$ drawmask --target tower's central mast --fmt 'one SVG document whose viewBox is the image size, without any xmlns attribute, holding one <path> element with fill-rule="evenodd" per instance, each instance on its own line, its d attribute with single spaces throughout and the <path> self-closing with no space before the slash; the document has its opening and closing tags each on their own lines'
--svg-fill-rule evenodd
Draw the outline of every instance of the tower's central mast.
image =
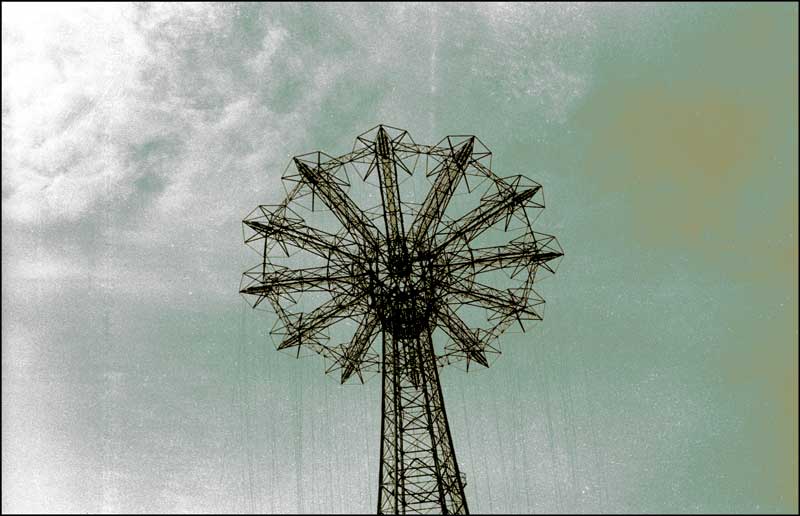
<svg viewBox="0 0 800 516">
<path fill-rule="evenodd" d="M 380 473 L 379 480 L 378 514 L 430 513 L 453 514 L 467 514 L 468 510 L 464 493 L 464 486 L 458 468 L 444 406 L 432 344 L 430 327 L 425 321 L 418 321 L 424 328 L 420 335 L 401 337 L 383 328 L 383 384 Z"/>
<path fill-rule="evenodd" d="M 387 239 L 386 246 L 386 283 L 377 290 L 382 298 L 375 303 L 381 307 L 383 349 L 382 373 L 383 383 L 381 457 L 379 483 L 378 513 L 402 514 L 436 512 L 444 514 L 464 514 L 468 512 L 445 412 L 431 338 L 430 315 L 430 299 L 425 283 L 432 280 L 428 272 L 421 268 L 422 263 L 410 260 L 403 223 L 395 161 L 386 131 L 380 126 L 376 136 L 375 148 L 383 205 Z"/>
</svg>

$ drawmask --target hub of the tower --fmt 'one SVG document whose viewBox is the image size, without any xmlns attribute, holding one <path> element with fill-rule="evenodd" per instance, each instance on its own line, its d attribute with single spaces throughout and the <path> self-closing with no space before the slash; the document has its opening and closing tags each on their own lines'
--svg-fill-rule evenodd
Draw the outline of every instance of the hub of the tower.
<svg viewBox="0 0 800 516">
<path fill-rule="evenodd" d="M 430 282 L 430 268 L 428 263 L 410 259 L 406 256 L 399 256 L 389 262 L 388 266 L 377 264 L 370 270 L 373 306 L 379 307 L 379 315 L 383 327 L 394 339 L 417 339 L 422 331 L 427 329 L 427 322 L 432 312 L 435 292 L 434 286 Z"/>
</svg>

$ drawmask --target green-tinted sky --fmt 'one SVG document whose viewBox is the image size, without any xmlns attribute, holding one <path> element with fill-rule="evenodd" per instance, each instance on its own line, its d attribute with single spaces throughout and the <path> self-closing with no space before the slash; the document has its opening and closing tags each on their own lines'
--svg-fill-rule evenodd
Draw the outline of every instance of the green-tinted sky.
<svg viewBox="0 0 800 516">
<path fill-rule="evenodd" d="M 250 4 L 37 6 L 3 3 L 2 37 L 2 343 L 2 506 L 4 511 L 135 512 L 373 512 L 376 504 L 381 383 L 340 387 L 316 357 L 297 361 L 275 350 L 265 335 L 273 319 L 248 308 L 237 293 L 240 274 L 259 260 L 242 242 L 240 221 L 255 205 L 281 200 L 280 177 L 291 156 L 318 149 L 337 155 L 351 150 L 354 136 L 381 122 L 407 129 L 418 143 L 434 143 L 447 134 L 477 134 L 494 153 L 493 168 L 502 174 L 523 173 L 543 184 L 547 206 L 536 229 L 556 235 L 567 253 L 556 275 L 539 284 L 548 310 L 531 332 L 503 337 L 503 355 L 490 370 L 472 374 L 447 369 L 440 376 L 472 512 L 796 512 L 798 508 L 797 338 L 798 14 L 797 4 L 509 5 Z"/>
</svg>

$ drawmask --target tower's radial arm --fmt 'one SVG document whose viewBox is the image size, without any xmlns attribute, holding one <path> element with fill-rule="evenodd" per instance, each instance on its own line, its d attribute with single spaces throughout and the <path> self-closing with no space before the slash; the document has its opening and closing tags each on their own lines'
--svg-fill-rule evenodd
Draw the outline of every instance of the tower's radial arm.
<svg viewBox="0 0 800 516">
<path fill-rule="evenodd" d="M 453 340 L 456 344 L 460 352 L 464 354 L 468 361 L 473 360 L 486 367 L 490 367 L 480 341 L 474 332 L 470 330 L 460 317 L 456 314 L 448 304 L 444 303 L 440 303 L 437 307 L 437 318 L 443 329 Z"/>
<path fill-rule="evenodd" d="M 341 383 L 345 383 L 359 368 L 362 363 L 371 343 L 375 337 L 380 327 L 377 314 L 373 307 L 370 307 L 365 314 L 356 330 L 352 341 L 344 347 L 340 361 L 342 364 Z"/>
<path fill-rule="evenodd" d="M 480 206 L 467 213 L 455 222 L 451 230 L 444 234 L 443 239 L 437 246 L 437 251 L 441 252 L 457 241 L 469 242 L 481 233 L 498 222 L 531 199 L 539 189 L 539 186 L 519 191 L 510 187 L 504 189 L 500 192 L 484 200 Z"/>
<path fill-rule="evenodd" d="M 287 336 L 278 346 L 279 350 L 302 345 L 308 343 L 319 344 L 322 332 L 326 327 L 343 318 L 351 316 L 359 307 L 360 297 L 340 296 L 335 296 L 308 314 L 301 314 L 295 317 L 285 313 L 279 313 L 286 330 Z"/>
<path fill-rule="evenodd" d="M 523 266 L 533 266 L 545 263 L 564 255 L 561 252 L 546 250 L 537 242 L 526 242 L 524 243 L 516 243 L 504 246 L 489 247 L 451 253 L 445 252 L 440 260 L 433 266 L 446 266 L 452 272 L 467 268 L 473 268 L 477 273 L 489 270 Z"/>
<path fill-rule="evenodd" d="M 315 190 L 326 205 L 348 231 L 357 236 L 361 237 L 362 241 L 370 248 L 376 248 L 378 244 L 376 238 L 378 233 L 377 229 L 346 193 L 329 177 L 328 173 L 317 168 L 312 168 L 302 161 L 295 157 L 294 162 L 301 175 Z"/>
<path fill-rule="evenodd" d="M 474 281 L 468 289 L 452 286 L 448 288 L 447 293 L 465 301 L 488 309 L 503 315 L 509 315 L 524 316 L 529 319 L 540 320 L 540 315 L 532 309 L 529 297 L 531 288 L 519 289 L 520 293 L 516 293 L 510 289 L 503 290 L 478 283 Z"/>
<path fill-rule="evenodd" d="M 388 253 L 391 259 L 405 257 L 407 253 L 400 200 L 400 196 L 394 152 L 386 131 L 381 125 L 378 130 L 375 145 L 375 160 L 379 170 L 379 178 L 384 218 L 388 243 Z"/>
<path fill-rule="evenodd" d="M 456 151 L 451 151 L 451 155 L 441 164 L 435 181 L 413 223 L 409 235 L 409 240 L 413 242 L 425 237 L 429 232 L 435 232 L 470 160 L 474 146 L 475 138 L 471 137 Z"/>
<path fill-rule="evenodd" d="M 255 231 L 253 237 L 246 239 L 246 244 L 260 238 L 268 238 L 282 245 L 289 243 L 299 248 L 304 249 L 326 259 L 334 256 L 351 261 L 359 261 L 359 257 L 347 251 L 345 247 L 337 243 L 333 235 L 315 228 L 310 227 L 300 222 L 282 217 L 274 217 L 266 223 L 256 220 L 243 220 L 244 224 Z"/>
<path fill-rule="evenodd" d="M 334 286 L 341 288 L 351 286 L 367 273 L 354 273 L 346 270 L 336 271 L 333 275 L 330 266 L 299 269 L 282 268 L 265 273 L 249 273 L 254 283 L 241 290 L 241 293 L 257 295 L 290 292 L 301 292 L 315 289 L 325 291 Z"/>
</svg>

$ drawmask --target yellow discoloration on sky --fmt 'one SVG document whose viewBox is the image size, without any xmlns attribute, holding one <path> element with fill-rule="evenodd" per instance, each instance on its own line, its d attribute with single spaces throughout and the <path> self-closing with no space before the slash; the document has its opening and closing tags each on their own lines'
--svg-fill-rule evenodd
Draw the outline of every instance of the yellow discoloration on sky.
<svg viewBox="0 0 800 516">
<path fill-rule="evenodd" d="M 764 113 L 751 106 L 743 106 L 712 88 L 697 89 L 687 85 L 670 88 L 662 84 L 650 83 L 642 85 L 632 85 L 628 90 L 608 92 L 597 103 L 607 116 L 608 126 L 598 128 L 589 153 L 588 163 L 610 163 L 609 169 L 603 169 L 602 183 L 609 189 L 634 192 L 635 229 L 639 238 L 649 246 L 661 243 L 701 245 L 708 232 L 736 232 L 729 219 L 737 208 L 736 195 L 759 165 L 759 136 L 766 123 Z"/>
<path fill-rule="evenodd" d="M 595 91 L 576 116 L 576 125 L 590 134 L 584 164 L 603 190 L 622 193 L 628 204 L 630 229 L 641 246 L 662 251 L 666 260 L 671 256 L 688 258 L 693 269 L 715 276 L 738 293 L 734 299 L 714 299 L 729 321 L 729 339 L 718 361 L 726 392 L 738 400 L 749 444 L 730 447 L 730 453 L 753 453 L 751 468 L 763 468 L 758 482 L 740 486 L 743 491 L 763 494 L 797 508 L 798 457 L 797 288 L 797 55 L 786 51 L 797 39 L 797 11 L 747 6 L 706 19 L 707 26 L 673 42 L 672 52 L 654 58 L 628 80 L 611 80 Z"/>
</svg>

